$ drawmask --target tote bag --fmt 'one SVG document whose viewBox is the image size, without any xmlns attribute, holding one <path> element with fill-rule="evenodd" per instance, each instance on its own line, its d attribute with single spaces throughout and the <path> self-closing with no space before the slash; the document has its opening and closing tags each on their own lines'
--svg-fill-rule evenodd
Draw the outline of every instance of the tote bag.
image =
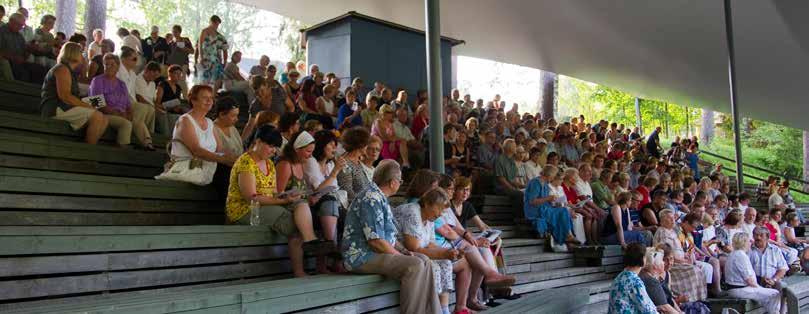
<svg viewBox="0 0 809 314">
<path fill-rule="evenodd" d="M 158 180 L 165 180 L 186 182 L 202 186 L 210 184 L 213 180 L 214 174 L 216 171 L 217 163 L 200 159 L 193 157 L 183 157 L 171 156 L 170 151 L 171 145 L 184 145 L 178 140 L 172 140 L 167 147 L 167 151 L 171 157 L 169 161 L 164 166 L 164 172 L 154 178 Z"/>
</svg>

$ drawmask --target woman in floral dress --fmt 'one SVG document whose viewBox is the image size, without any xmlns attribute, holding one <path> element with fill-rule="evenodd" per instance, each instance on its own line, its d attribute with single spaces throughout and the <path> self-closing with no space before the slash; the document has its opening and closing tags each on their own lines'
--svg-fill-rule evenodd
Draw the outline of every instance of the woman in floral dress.
<svg viewBox="0 0 809 314">
<path fill-rule="evenodd" d="M 197 47 L 198 49 L 195 54 L 196 70 L 196 78 L 198 84 L 212 85 L 217 91 L 221 86 L 224 73 L 224 67 L 227 62 L 228 48 L 226 37 L 217 31 L 222 19 L 215 15 L 211 17 L 209 26 L 202 30 Z"/>
</svg>

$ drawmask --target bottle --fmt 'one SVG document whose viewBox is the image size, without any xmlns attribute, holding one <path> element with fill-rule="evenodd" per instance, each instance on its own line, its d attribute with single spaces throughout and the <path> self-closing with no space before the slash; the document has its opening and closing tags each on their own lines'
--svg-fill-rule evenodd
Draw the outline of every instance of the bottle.
<svg viewBox="0 0 809 314">
<path fill-rule="evenodd" d="M 256 196 L 255 196 L 251 199 L 250 208 L 250 225 L 252 226 L 256 226 L 260 225 L 260 204 Z"/>
</svg>

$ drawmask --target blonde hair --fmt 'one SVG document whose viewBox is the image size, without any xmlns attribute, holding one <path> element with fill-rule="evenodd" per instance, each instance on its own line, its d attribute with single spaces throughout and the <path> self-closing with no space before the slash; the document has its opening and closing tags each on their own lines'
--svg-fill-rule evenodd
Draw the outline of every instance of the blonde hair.
<svg viewBox="0 0 809 314">
<path fill-rule="evenodd" d="M 59 63 L 64 63 L 79 62 L 82 60 L 83 50 L 81 44 L 70 42 L 68 42 L 63 45 L 57 58 Z"/>
<path fill-rule="evenodd" d="M 750 237 L 748 233 L 744 232 L 740 232 L 735 234 L 732 240 L 732 245 L 734 250 L 742 250 L 746 249 L 747 244 L 750 242 Z"/>
</svg>

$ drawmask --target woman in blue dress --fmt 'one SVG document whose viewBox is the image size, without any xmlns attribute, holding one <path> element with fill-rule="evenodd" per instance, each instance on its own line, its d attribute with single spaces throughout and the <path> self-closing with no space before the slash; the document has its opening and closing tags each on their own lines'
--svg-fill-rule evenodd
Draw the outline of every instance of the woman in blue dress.
<svg viewBox="0 0 809 314">
<path fill-rule="evenodd" d="M 559 244 L 563 243 L 574 244 L 578 242 L 572 234 L 572 222 L 570 210 L 552 193 L 549 184 L 558 174 L 559 171 L 557 167 L 549 165 L 543 168 L 540 176 L 529 181 L 524 194 L 524 212 L 526 219 L 530 220 L 539 234 L 550 233 L 555 243 Z M 561 246 L 551 245 L 555 250 L 563 251 L 567 248 Z"/>
</svg>

